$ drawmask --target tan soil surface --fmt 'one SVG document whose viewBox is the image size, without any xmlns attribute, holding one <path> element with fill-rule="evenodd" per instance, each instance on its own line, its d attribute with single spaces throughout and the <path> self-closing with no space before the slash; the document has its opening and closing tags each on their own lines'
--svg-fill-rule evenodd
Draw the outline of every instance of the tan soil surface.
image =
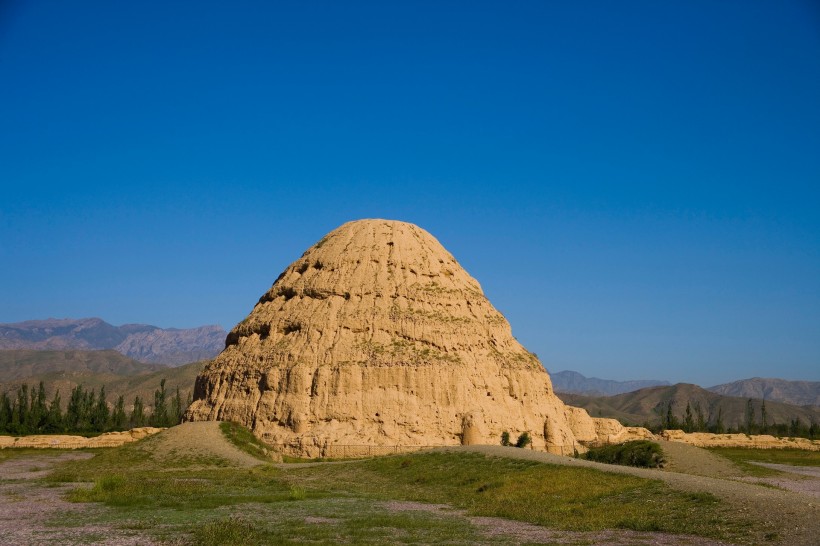
<svg viewBox="0 0 820 546">
<path fill-rule="evenodd" d="M 747 483 L 731 479 L 718 478 L 652 469 L 646 469 L 604 464 L 530 450 L 498 446 L 464 446 L 455 448 L 441 448 L 446 450 L 479 452 L 486 455 L 524 459 L 553 464 L 593 468 L 607 472 L 621 473 L 651 479 L 660 479 L 676 489 L 694 492 L 708 492 L 726 502 L 737 511 L 746 513 L 767 526 L 778 530 L 780 543 L 792 545 L 817 545 L 820 534 L 820 507 L 815 497 L 803 493 L 779 490 L 753 483 Z M 753 543 L 765 542 L 763 537 L 749 537 Z M 697 466 L 697 461 L 689 461 L 689 465 Z M 702 451 L 699 455 L 709 452 Z"/>
<path fill-rule="evenodd" d="M 243 467 L 250 467 L 265 463 L 238 449 L 227 440 L 219 427 L 220 422 L 188 422 L 168 429 L 143 442 L 139 447 L 150 451 L 155 459 L 166 459 L 170 462 L 179 457 L 194 458 L 208 458 L 217 457 L 226 461 L 233 465 Z"/>
</svg>

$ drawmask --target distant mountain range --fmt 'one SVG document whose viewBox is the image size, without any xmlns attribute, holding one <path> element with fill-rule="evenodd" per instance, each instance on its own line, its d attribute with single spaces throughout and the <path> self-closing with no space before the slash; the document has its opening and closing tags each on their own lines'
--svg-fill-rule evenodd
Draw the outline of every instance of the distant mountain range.
<svg viewBox="0 0 820 546">
<path fill-rule="evenodd" d="M 606 397 L 564 393 L 556 393 L 568 405 L 585 408 L 592 417 L 611 417 L 630 424 L 658 424 L 671 402 L 674 416 L 679 420 L 683 420 L 687 403 L 694 412 L 696 404 L 700 407 L 705 420 L 714 422 L 719 412 L 724 426 L 736 428 L 741 427 L 745 421 L 747 404 L 750 397 L 737 397 L 721 395 L 691 384 L 680 383 L 675 385 L 645 388 L 637 391 Z M 799 419 L 803 424 L 820 423 L 820 407 L 812 406 L 797 406 L 782 403 L 766 398 L 767 424 L 787 424 L 794 419 Z M 761 421 L 761 399 L 753 400 L 757 422 Z"/>
<path fill-rule="evenodd" d="M 712 392 L 725 395 L 749 398 L 771 400 L 797 405 L 820 406 L 820 382 L 794 381 L 772 378 L 759 378 L 758 377 L 715 386 L 707 389 Z"/>
<path fill-rule="evenodd" d="M 178 365 L 212 358 L 224 349 L 227 333 L 221 326 L 213 325 L 189 329 L 162 328 L 143 324 L 130 324 L 114 326 L 98 318 L 79 319 L 50 319 L 0 324 L 0 349 L 62 350 L 67 349 L 94 350 L 114 350 L 139 362 Z"/>
<path fill-rule="evenodd" d="M 799 406 L 820 406 L 820 382 L 794 381 L 772 378 L 751 378 L 706 388 L 707 391 L 718 394 L 743 398 L 779 402 Z M 588 378 L 577 372 L 571 371 L 562 371 L 550 374 L 554 390 L 558 393 L 577 394 L 591 397 L 612 396 L 628 393 L 655 386 L 669 386 L 670 382 L 653 380 L 619 381 Z"/>
<path fill-rule="evenodd" d="M 650 380 L 618 381 L 593 378 L 588 378 L 577 372 L 571 371 L 563 371 L 550 374 L 555 392 L 583 394 L 594 396 L 610 396 L 638 390 L 643 388 L 655 386 L 670 385 L 668 381 Z"/>
<path fill-rule="evenodd" d="M 166 389 L 172 394 L 178 386 L 183 401 L 192 393 L 196 376 L 207 362 L 197 362 L 175 367 L 139 362 L 112 350 L 96 351 L 70 350 L 49 351 L 37 350 L 1 350 L 0 355 L 0 393 L 7 392 L 12 398 L 23 383 L 34 389 L 42 380 L 49 402 L 58 390 L 64 407 L 69 399 L 72 389 L 81 384 L 86 390 L 98 391 L 100 387 L 105 387 L 107 402 L 111 405 L 123 394 L 126 408 L 130 412 L 135 396 L 140 396 L 149 411 L 153 403 L 155 390 L 159 388 L 162 379 L 166 379 Z"/>
</svg>

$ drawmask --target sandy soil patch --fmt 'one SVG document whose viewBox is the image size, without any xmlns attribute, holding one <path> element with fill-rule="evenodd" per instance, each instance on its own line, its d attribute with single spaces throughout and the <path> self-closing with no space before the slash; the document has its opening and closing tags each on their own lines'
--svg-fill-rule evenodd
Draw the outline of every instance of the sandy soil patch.
<svg viewBox="0 0 820 546">
<path fill-rule="evenodd" d="M 206 458 L 218 457 L 235 466 L 246 467 L 256 466 L 264 463 L 237 448 L 227 440 L 219 427 L 219 422 L 188 422 L 168 429 L 146 440 L 140 445 L 141 449 L 149 450 L 155 459 L 165 459 L 172 463 L 174 458 L 182 457 L 191 458 Z"/>
</svg>

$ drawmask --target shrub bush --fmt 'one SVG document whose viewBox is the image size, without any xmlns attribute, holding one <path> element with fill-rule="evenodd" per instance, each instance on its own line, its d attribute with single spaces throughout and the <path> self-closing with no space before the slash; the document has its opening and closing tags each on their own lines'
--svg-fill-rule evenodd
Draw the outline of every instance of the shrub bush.
<svg viewBox="0 0 820 546">
<path fill-rule="evenodd" d="M 605 463 L 648 468 L 661 468 L 665 462 L 662 449 L 659 444 L 645 440 L 639 440 L 619 444 L 590 449 L 583 457 L 589 460 Z"/>
<path fill-rule="evenodd" d="M 531 438 L 528 432 L 523 432 L 518 438 L 515 444 L 516 447 L 520 448 L 524 448 L 532 442 Z"/>
<path fill-rule="evenodd" d="M 510 435 L 508 431 L 504 431 L 501 435 L 501 445 L 504 446 L 509 446 L 511 445 L 510 440 Z"/>
</svg>

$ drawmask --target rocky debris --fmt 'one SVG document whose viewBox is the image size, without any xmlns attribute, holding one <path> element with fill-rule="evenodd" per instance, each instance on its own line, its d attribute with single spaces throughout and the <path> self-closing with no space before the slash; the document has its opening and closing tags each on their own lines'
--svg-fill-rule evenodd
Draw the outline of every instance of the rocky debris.
<svg viewBox="0 0 820 546">
<path fill-rule="evenodd" d="M 176 365 L 212 358 L 223 349 L 226 332 L 220 326 L 212 325 L 189 329 L 163 328 L 142 324 L 128 324 L 121 326 L 114 326 L 98 318 L 82 319 L 56 319 L 36 320 L 14 323 L 0 324 L 0 349 L 63 350 L 67 349 L 98 350 L 113 349 L 140 362 Z"/>
<path fill-rule="evenodd" d="M 478 284 L 431 234 L 412 224 L 385 220 L 363 220 L 348 223 L 328 234 L 286 269 L 245 319 L 228 334 L 225 350 L 197 377 L 193 402 L 186 415 L 187 420 L 232 420 L 250 427 L 258 437 L 292 455 L 319 456 L 338 445 L 427 446 L 470 444 L 497 444 L 505 430 L 515 437 L 526 430 L 532 436 L 533 448 L 558 452 L 577 444 L 576 431 L 586 439 L 595 436 L 595 425 L 584 410 L 569 409 L 554 395 L 550 379 L 537 357 L 518 344 L 505 317 L 490 304 Z"/>
<path fill-rule="evenodd" d="M 702 433 L 687 433 L 681 430 L 666 430 L 661 433 L 662 438 L 669 441 L 680 442 L 699 447 L 738 447 L 764 449 L 778 449 L 789 448 L 820 451 L 820 440 L 811 440 L 803 438 L 780 438 L 768 435 L 724 434 Z"/>
<path fill-rule="evenodd" d="M 0 436 L 0 449 L 7 448 L 49 448 L 68 449 L 91 448 L 118 447 L 126 443 L 133 442 L 162 431 L 164 428 L 146 427 L 139 427 L 128 431 L 104 433 L 98 436 L 89 438 L 71 435 L 35 435 L 19 437 Z"/>
</svg>

